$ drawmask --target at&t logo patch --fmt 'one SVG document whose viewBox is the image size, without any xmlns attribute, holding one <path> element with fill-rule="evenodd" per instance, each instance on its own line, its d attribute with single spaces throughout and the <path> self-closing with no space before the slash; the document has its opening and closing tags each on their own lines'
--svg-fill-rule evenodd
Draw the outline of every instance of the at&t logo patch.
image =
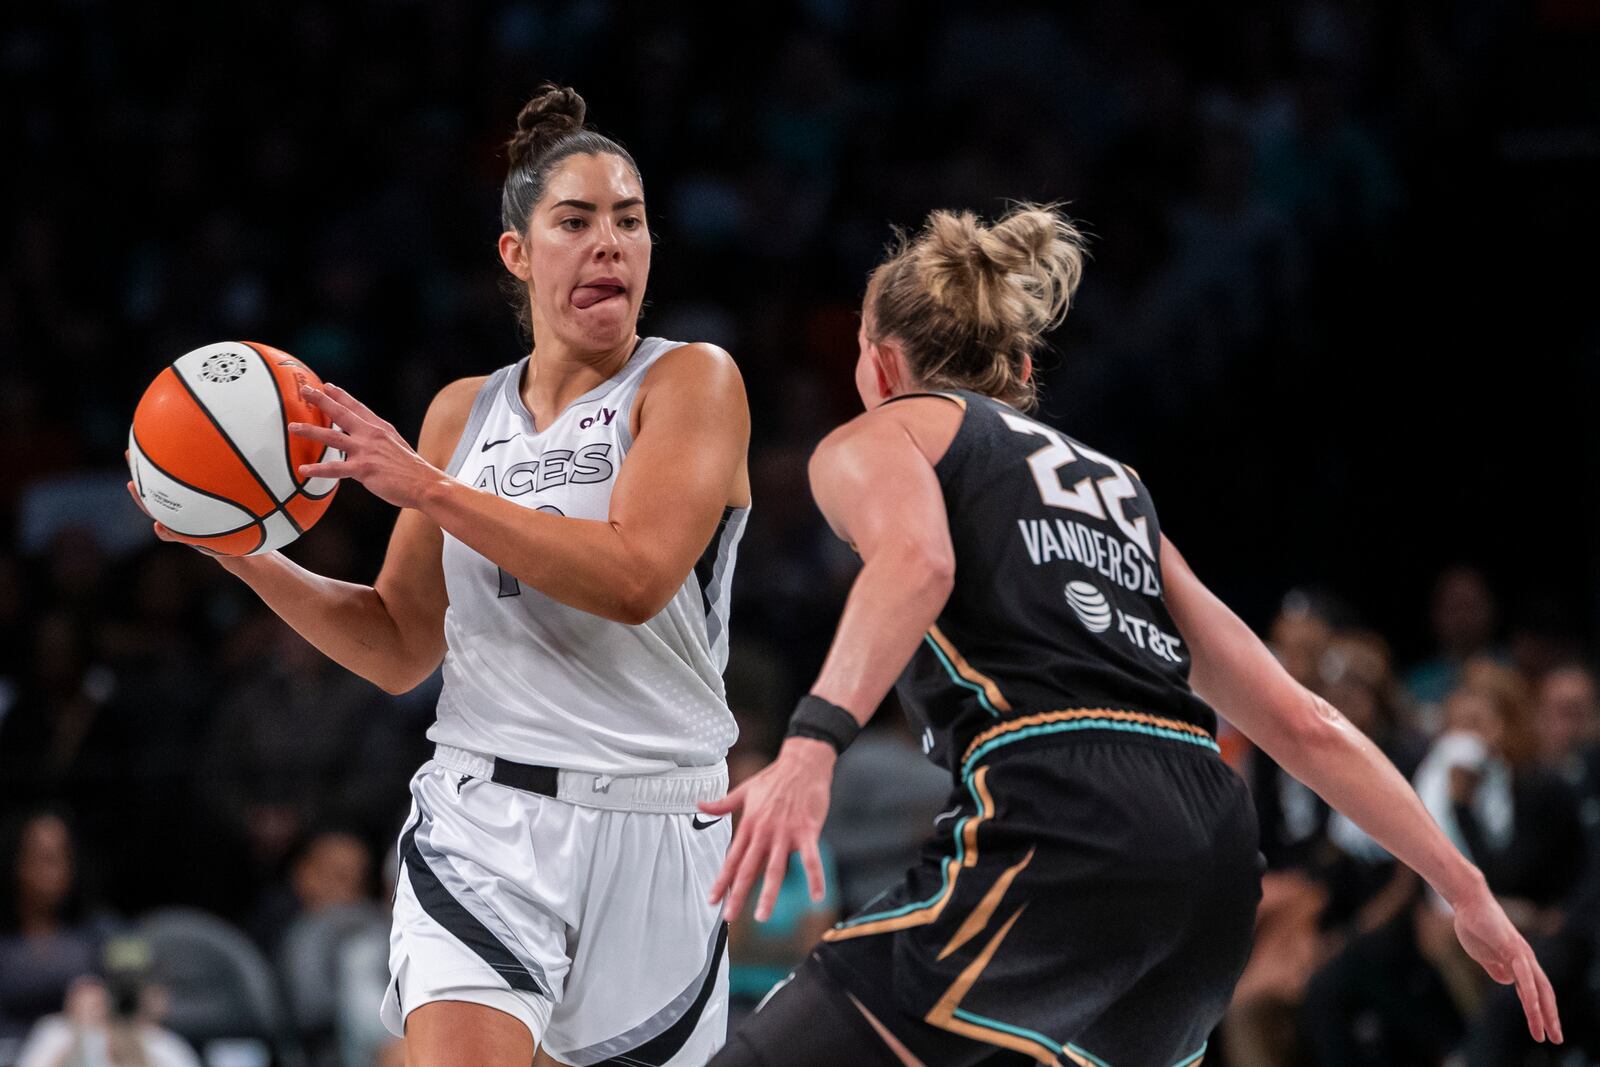
<svg viewBox="0 0 1600 1067">
<path fill-rule="evenodd" d="M 1094 633 L 1103 633 L 1110 628 L 1112 621 L 1112 610 L 1104 594 L 1092 583 L 1081 580 L 1072 580 L 1065 585 L 1064 593 L 1069 605 L 1085 628 Z"/>
</svg>

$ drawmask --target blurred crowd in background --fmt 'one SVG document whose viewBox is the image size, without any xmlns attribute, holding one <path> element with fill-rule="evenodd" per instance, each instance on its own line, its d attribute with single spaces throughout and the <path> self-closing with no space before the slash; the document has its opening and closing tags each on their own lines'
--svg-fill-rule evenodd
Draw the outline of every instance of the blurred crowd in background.
<svg viewBox="0 0 1600 1067">
<path fill-rule="evenodd" d="M 1512 907 L 1563 995 L 1571 1058 L 1524 1059 L 1513 1004 L 1463 963 L 1438 904 L 1364 836 L 1234 734 L 1224 748 L 1255 789 L 1269 865 L 1256 950 L 1209 1064 L 1585 1064 L 1600 1058 L 1598 707 L 1590 661 L 1600 596 L 1592 398 L 1600 377 L 1592 272 L 1569 267 L 1600 238 L 1599 9 L 1580 0 L 1149 5 L 808 0 L 693 12 L 621 0 L 174 6 L 72 0 L 7 13 L 0 29 L 0 126 L 13 158 L 0 252 L 0 1061 L 56 1066 L 92 1033 L 108 1063 L 265 1062 L 367 1065 L 396 1055 L 375 1021 L 386 973 L 385 908 L 409 774 L 425 759 L 437 681 L 392 698 L 320 657 L 207 558 L 155 540 L 125 495 L 121 453 L 135 400 L 157 370 L 187 350 L 224 338 L 261 340 L 291 352 L 411 433 L 444 382 L 513 362 L 522 352 L 497 284 L 499 148 L 523 99 L 545 78 L 576 85 L 596 122 L 640 161 L 657 245 L 642 334 L 719 342 L 739 360 L 752 399 L 754 508 L 736 572 L 728 692 L 744 733 L 730 760 L 736 778 L 761 766 L 819 664 L 855 564 L 811 506 L 803 474 L 810 447 L 858 406 L 851 382 L 859 295 L 894 223 L 911 226 L 936 205 L 994 211 L 1004 199 L 1067 200 L 1096 239 L 1081 296 L 1042 370 L 1045 417 L 1144 472 L 1169 531 L 1204 578 L 1269 639 L 1290 670 L 1372 735 Z M 832 920 L 861 906 L 907 864 L 947 791 L 886 710 L 843 763 L 828 833 L 829 899 L 815 907 L 792 878 L 772 924 L 735 924 L 733 996 L 748 1009 Z M 393 513 L 352 484 L 290 555 L 323 575 L 371 581 Z"/>
</svg>

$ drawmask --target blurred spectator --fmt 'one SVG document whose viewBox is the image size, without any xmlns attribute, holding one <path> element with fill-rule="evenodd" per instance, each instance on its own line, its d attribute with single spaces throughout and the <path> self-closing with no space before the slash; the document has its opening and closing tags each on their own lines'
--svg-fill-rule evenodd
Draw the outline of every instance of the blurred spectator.
<svg viewBox="0 0 1600 1067">
<path fill-rule="evenodd" d="M 1262 897 L 1257 909 L 1255 938 L 1251 954 L 1222 1023 L 1223 1046 L 1229 1067 L 1286 1067 L 1293 1062 L 1296 1040 L 1295 1013 L 1303 998 L 1306 981 L 1325 958 L 1326 949 L 1317 924 L 1328 899 L 1327 889 L 1304 871 L 1289 869 L 1269 872 L 1262 879 Z"/>
<path fill-rule="evenodd" d="M 1539 765 L 1562 779 L 1578 798 L 1579 817 L 1586 843 L 1586 871 L 1581 881 L 1550 920 L 1555 932 L 1532 940 L 1534 950 L 1556 993 L 1561 1010 L 1567 1045 L 1584 1051 L 1590 1060 L 1600 1060 L 1600 988 L 1592 978 L 1600 962 L 1600 742 L 1596 737 L 1597 709 L 1595 677 L 1585 666 L 1570 664 L 1551 670 L 1539 683 L 1534 715 Z M 1467 1043 L 1468 1067 L 1494 1067 L 1519 1061 L 1533 1049 L 1514 990 L 1508 989 L 1491 990 L 1480 1016 L 1472 1023 Z"/>
<path fill-rule="evenodd" d="M 1375 634 L 1350 631 L 1331 642 L 1321 667 L 1322 695 L 1380 748 L 1405 778 L 1411 778 L 1428 752 L 1428 739 L 1413 732 L 1401 717 L 1402 689 L 1392 674 L 1387 643 Z M 1349 868 L 1376 865 L 1382 866 L 1387 879 L 1390 856 L 1341 813 L 1331 813 L 1327 829 L 1332 852 L 1358 884 L 1365 878 Z M 1349 895 L 1337 893 L 1331 906 L 1334 922 L 1349 916 L 1361 904 L 1362 888 L 1346 884 Z M 1362 924 L 1369 929 L 1377 923 L 1368 921 Z"/>
<path fill-rule="evenodd" d="M 1582 628 L 1573 618 L 1557 597 L 1550 595 L 1524 596 L 1512 618 L 1505 644 L 1508 661 L 1527 679 L 1540 679 L 1557 669 L 1584 660 L 1583 642 L 1579 638 Z"/>
<path fill-rule="evenodd" d="M 876 714 L 868 726 L 837 762 L 830 811 L 822 833 L 837 859 L 840 909 L 847 915 L 859 911 L 876 895 L 897 882 L 915 862 L 921 845 L 935 830 L 935 816 L 951 797 L 952 784 L 949 775 L 924 757 L 898 706 L 892 702 Z"/>
<path fill-rule="evenodd" d="M 389 1062 L 385 1057 L 400 1055 L 395 1067 L 403 1066 L 403 1043 L 387 1032 L 372 1005 L 380 1003 L 391 978 L 389 971 L 389 908 L 393 903 L 400 864 L 396 851 L 391 847 L 382 864 L 383 882 L 381 897 L 385 904 L 381 909 L 375 909 L 377 920 L 344 932 L 337 945 L 336 978 L 337 994 L 325 1007 L 334 1013 L 334 1029 L 340 1063 L 346 1066 Z M 292 993 L 298 997 L 306 991 Z"/>
<path fill-rule="evenodd" d="M 389 915 L 369 900 L 336 904 L 302 912 L 288 926 L 281 938 L 275 962 L 300 1040 L 313 1064 L 365 1063 L 390 1038 L 370 1006 L 381 1002 L 389 982 L 388 965 Z"/>
<path fill-rule="evenodd" d="M 1416 773 L 1415 785 L 1424 803 L 1459 848 L 1480 867 L 1512 917 L 1525 931 L 1548 932 L 1552 918 L 1540 910 L 1558 903 L 1572 887 L 1585 862 L 1585 849 L 1575 796 L 1559 777 L 1514 755 L 1529 748 L 1519 736 L 1518 710 L 1506 690 L 1489 688 L 1480 681 L 1455 690 L 1446 700 L 1447 728 Z M 1470 664 L 1466 674 L 1494 676 L 1506 670 L 1478 662 Z"/>
<path fill-rule="evenodd" d="M 370 900 L 373 858 L 371 851 L 360 837 L 346 831 L 330 829 L 311 834 L 289 858 L 287 879 L 271 884 L 261 893 L 248 926 L 248 933 L 269 953 L 275 949 L 290 924 L 298 917 L 323 914 L 331 909 L 355 905 Z"/>
<path fill-rule="evenodd" d="M 386 761 L 375 763 L 361 759 L 365 740 L 374 730 L 383 730 L 381 693 L 371 684 L 336 665 L 274 617 L 264 624 L 264 645 L 255 659 L 241 668 L 230 689 L 222 695 L 201 763 L 198 799 L 224 836 L 221 845 L 233 844 L 244 856 L 240 892 L 253 880 L 271 876 L 310 827 L 329 820 L 358 819 L 379 804 L 385 822 L 400 798 L 388 792 L 395 771 Z"/>
<path fill-rule="evenodd" d="M 1326 821 L 1327 807 L 1310 789 L 1282 771 L 1265 752 L 1251 748 L 1246 777 L 1251 785 L 1261 832 L 1260 848 L 1271 870 L 1301 863 L 1314 845 Z M 1321 689 L 1321 668 L 1334 635 L 1333 618 L 1339 610 L 1324 597 L 1296 589 L 1285 596 L 1268 632 L 1268 645 L 1295 681 L 1315 692 Z"/>
<path fill-rule="evenodd" d="M 1600 741 L 1600 698 L 1593 673 L 1583 666 L 1569 664 L 1552 669 L 1539 681 L 1533 715 L 1535 757 L 1539 765 L 1577 785 L 1585 775 L 1584 757 L 1588 749 Z"/>
<path fill-rule="evenodd" d="M 1295 1022 L 1309 976 L 1352 936 L 1377 929 L 1391 920 L 1414 899 L 1417 880 L 1353 823 L 1312 796 L 1322 821 L 1302 842 L 1293 864 L 1266 872 L 1257 919 L 1256 942 L 1225 1019 L 1223 1030 L 1230 1067 L 1287 1067 L 1297 1061 Z M 1335 635 L 1321 634 L 1313 687 L 1371 739 L 1407 777 L 1416 768 L 1426 749 L 1425 741 L 1406 732 L 1395 709 L 1399 686 L 1391 674 L 1388 645 L 1375 634 L 1350 629 Z M 1303 618 L 1274 630 L 1280 637 L 1308 631 Z M 1310 791 L 1279 771 L 1278 788 Z"/>
<path fill-rule="evenodd" d="M 1459 848 L 1481 868 L 1490 886 L 1526 937 L 1539 940 L 1561 929 L 1562 905 L 1575 887 L 1587 861 L 1576 799 L 1561 780 L 1511 754 L 1528 750 L 1522 729 L 1518 679 L 1510 670 L 1480 658 L 1462 665 L 1463 684 L 1445 698 L 1446 728 L 1416 773 L 1415 784 L 1426 806 Z M 1429 892 L 1387 925 L 1359 937 L 1313 977 L 1307 991 L 1302 1042 L 1310 1062 L 1328 1067 L 1362 1064 L 1433 1064 L 1459 1048 L 1467 1034 L 1467 1023 L 1481 1010 L 1490 982 L 1457 943 L 1447 907 Z"/>
<path fill-rule="evenodd" d="M 1444 959 L 1451 950 L 1443 938 L 1453 938 L 1448 917 L 1424 899 L 1379 929 L 1362 935 L 1312 977 L 1308 987 L 1296 1062 L 1313 1067 L 1437 1067 L 1456 1046 L 1463 1034 L 1461 1008 L 1434 959 Z"/>
<path fill-rule="evenodd" d="M 157 998 L 136 995 L 132 1003 L 123 1003 L 99 978 L 83 978 L 74 982 L 66 997 L 64 1012 L 41 1019 L 29 1036 L 18 1057 L 16 1067 L 200 1067 L 201 1060 L 181 1037 L 159 1026 Z"/>
<path fill-rule="evenodd" d="M 110 927 L 106 919 L 90 911 L 77 863 L 76 847 L 66 819 L 54 809 L 39 809 L 11 818 L 0 831 L 0 1044 L 20 1038 L 37 1018 L 60 1009 L 72 980 L 98 970 L 101 945 Z"/>
<path fill-rule="evenodd" d="M 202 650 L 211 633 L 204 613 L 202 581 L 216 566 L 197 553 L 164 551 L 164 545 L 145 548 L 122 567 L 111 587 L 116 591 L 100 614 L 96 632 L 103 660 L 118 682 L 114 706 L 128 744 L 119 756 L 128 771 L 115 807 L 121 824 L 164 826 L 187 831 L 196 826 L 191 791 L 205 719 L 214 704 L 217 672 Z M 110 875 L 117 883 L 116 905 L 132 912 L 187 898 L 196 873 L 206 862 L 193 832 L 177 832 L 164 847 L 167 862 L 153 866 L 134 850 L 120 850 Z"/>
<path fill-rule="evenodd" d="M 1438 650 L 1434 657 L 1416 665 L 1407 673 L 1406 682 L 1414 698 L 1419 702 L 1420 729 L 1431 736 L 1440 729 L 1443 700 L 1458 683 L 1462 666 L 1470 656 L 1490 650 L 1496 628 L 1496 602 L 1481 572 L 1471 567 L 1459 566 L 1443 572 L 1435 582 L 1430 609 L 1431 628 Z"/>
<path fill-rule="evenodd" d="M 128 843 L 119 808 L 135 777 L 127 753 L 137 750 L 137 740 L 125 707 L 114 703 L 118 685 L 114 674 L 95 657 L 91 631 L 85 623 L 62 609 L 36 616 L 31 637 L 31 670 L 23 679 L 11 709 L 0 722 L 0 798 L 8 807 L 45 802 L 63 802 L 77 816 L 81 833 L 98 851 L 120 852 Z"/>
</svg>

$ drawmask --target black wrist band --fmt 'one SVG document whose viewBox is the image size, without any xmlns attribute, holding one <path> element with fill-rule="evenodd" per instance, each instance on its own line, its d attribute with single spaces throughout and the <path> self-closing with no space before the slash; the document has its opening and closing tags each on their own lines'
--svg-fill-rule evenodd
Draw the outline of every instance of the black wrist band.
<svg viewBox="0 0 1600 1067">
<path fill-rule="evenodd" d="M 813 694 L 808 694 L 799 701 L 789 723 L 786 737 L 800 736 L 825 742 L 840 754 L 853 742 L 861 727 L 853 715 L 845 709 Z"/>
</svg>

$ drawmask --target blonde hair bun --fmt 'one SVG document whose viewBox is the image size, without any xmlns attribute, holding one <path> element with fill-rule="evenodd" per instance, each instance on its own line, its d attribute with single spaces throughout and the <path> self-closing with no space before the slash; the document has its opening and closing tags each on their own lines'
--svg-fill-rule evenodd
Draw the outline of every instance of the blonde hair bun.
<svg viewBox="0 0 1600 1067">
<path fill-rule="evenodd" d="M 1021 203 L 990 225 L 969 211 L 934 210 L 914 238 L 902 234 L 891 258 L 874 270 L 868 292 L 869 314 L 876 334 L 897 337 L 905 346 L 915 372 L 925 386 L 968 388 L 1022 407 L 1032 407 L 1035 389 L 1023 373 L 1025 363 L 1043 344 L 1043 335 L 1063 322 L 1083 274 L 1086 238 L 1080 229 L 1056 206 Z"/>
</svg>

